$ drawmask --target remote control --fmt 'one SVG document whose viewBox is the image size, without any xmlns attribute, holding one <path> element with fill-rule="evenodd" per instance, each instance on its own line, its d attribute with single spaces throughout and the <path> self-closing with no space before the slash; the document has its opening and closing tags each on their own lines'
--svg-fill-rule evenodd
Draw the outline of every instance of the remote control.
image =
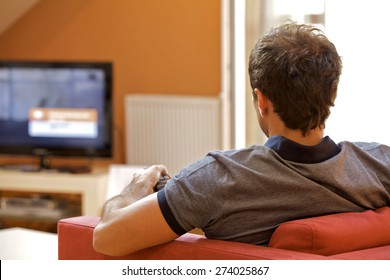
<svg viewBox="0 0 390 280">
<path fill-rule="evenodd" d="M 164 188 L 165 186 L 165 185 L 170 178 L 170 176 L 166 175 L 160 177 L 158 182 L 157 183 L 154 188 L 155 193 L 156 192 Z"/>
</svg>

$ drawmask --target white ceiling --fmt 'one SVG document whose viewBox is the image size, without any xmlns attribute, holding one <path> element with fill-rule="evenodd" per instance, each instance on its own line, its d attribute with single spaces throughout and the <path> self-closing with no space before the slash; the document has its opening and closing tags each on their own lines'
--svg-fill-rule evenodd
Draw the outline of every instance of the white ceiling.
<svg viewBox="0 0 390 280">
<path fill-rule="evenodd" d="M 41 0 L 0 0 L 0 35 L 9 27 L 14 23 L 21 17 L 31 8 Z"/>
</svg>

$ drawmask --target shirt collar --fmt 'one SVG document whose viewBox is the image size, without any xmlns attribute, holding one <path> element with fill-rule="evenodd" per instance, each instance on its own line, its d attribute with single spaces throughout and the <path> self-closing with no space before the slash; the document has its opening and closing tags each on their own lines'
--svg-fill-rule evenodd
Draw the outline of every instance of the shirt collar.
<svg viewBox="0 0 390 280">
<path fill-rule="evenodd" d="M 317 145 L 313 146 L 305 146 L 290 140 L 284 137 L 280 136 L 274 136 L 269 138 L 265 145 L 273 150 L 284 159 L 290 161 L 301 163 L 319 163 L 329 159 L 338 154 L 341 150 L 331 138 L 327 136 Z"/>
</svg>

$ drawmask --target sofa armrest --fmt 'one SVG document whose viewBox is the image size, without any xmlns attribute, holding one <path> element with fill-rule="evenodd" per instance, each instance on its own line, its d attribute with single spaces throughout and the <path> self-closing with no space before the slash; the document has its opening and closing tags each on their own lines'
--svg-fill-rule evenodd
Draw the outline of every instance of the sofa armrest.
<svg viewBox="0 0 390 280">
<path fill-rule="evenodd" d="M 61 260 L 69 259 L 74 260 L 89 260 L 108 259 L 112 260 L 119 259 L 140 259 L 145 260 L 149 259 L 156 260 L 164 259 L 173 260 L 175 259 L 180 260 L 232 259 L 236 260 L 241 259 L 262 259 L 266 260 L 279 259 L 287 260 L 290 259 L 328 259 L 322 256 L 286 250 L 264 247 L 236 242 L 206 239 L 204 236 L 195 234 L 187 233 L 171 242 L 139 251 L 129 255 L 121 257 L 112 257 L 96 252 L 93 248 L 92 243 L 93 229 L 99 223 L 100 217 L 85 216 L 77 217 L 60 220 L 58 224 L 59 258 Z"/>
</svg>

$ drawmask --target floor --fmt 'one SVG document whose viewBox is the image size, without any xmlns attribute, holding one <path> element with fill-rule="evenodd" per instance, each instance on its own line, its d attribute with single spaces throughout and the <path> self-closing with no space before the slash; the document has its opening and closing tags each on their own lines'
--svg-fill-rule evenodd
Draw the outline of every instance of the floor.
<svg viewBox="0 0 390 280">
<path fill-rule="evenodd" d="M 29 229 L 19 228 L 9 228 L 0 230 L 0 260 L 58 260 L 58 247 L 57 234 L 38 231 Z"/>
</svg>

